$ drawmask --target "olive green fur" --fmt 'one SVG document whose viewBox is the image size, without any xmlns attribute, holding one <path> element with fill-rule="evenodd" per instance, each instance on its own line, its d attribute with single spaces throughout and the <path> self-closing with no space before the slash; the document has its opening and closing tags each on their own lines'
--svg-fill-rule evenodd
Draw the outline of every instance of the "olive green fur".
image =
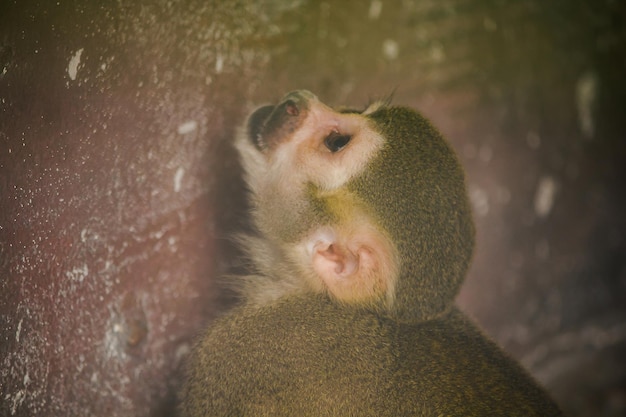
<svg viewBox="0 0 626 417">
<path fill-rule="evenodd" d="M 183 393 L 182 416 L 285 416 L 314 417 L 335 416 L 388 417 L 409 416 L 560 416 L 560 411 L 517 363 L 507 357 L 455 308 L 433 320 L 410 324 L 379 316 L 371 311 L 340 305 L 321 295 L 289 297 L 260 309 L 239 308 L 214 323 L 198 346 L 189 366 L 188 382 Z"/>
<path fill-rule="evenodd" d="M 372 209 L 377 220 L 390 235 L 398 250 L 400 262 L 400 276 L 396 285 L 395 303 L 391 314 L 398 319 L 408 321 L 429 319 L 446 310 L 456 295 L 467 271 L 474 247 L 474 227 L 466 191 L 463 171 L 453 151 L 437 131 L 425 118 L 410 109 L 399 107 L 381 108 L 370 116 L 373 125 L 385 136 L 386 143 L 364 172 L 347 186 Z"/>
</svg>

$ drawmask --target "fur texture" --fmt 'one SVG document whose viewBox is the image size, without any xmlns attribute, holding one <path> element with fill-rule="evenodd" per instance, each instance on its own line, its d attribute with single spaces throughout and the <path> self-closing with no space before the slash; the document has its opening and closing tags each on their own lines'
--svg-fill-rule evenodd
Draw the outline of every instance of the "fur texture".
<svg viewBox="0 0 626 417">
<path fill-rule="evenodd" d="M 332 110 L 307 91 L 289 93 L 277 106 L 264 106 L 253 114 L 238 143 L 252 195 L 253 219 L 259 233 L 242 239 L 256 272 L 238 281 L 243 304 L 212 324 L 191 355 L 181 405 L 182 416 L 527 416 L 560 416 L 559 409 L 525 371 L 489 340 L 454 305 L 454 300 L 468 268 L 474 244 L 474 230 L 461 167 L 449 145 L 424 117 L 410 109 L 378 103 L 361 112 Z"/>
</svg>

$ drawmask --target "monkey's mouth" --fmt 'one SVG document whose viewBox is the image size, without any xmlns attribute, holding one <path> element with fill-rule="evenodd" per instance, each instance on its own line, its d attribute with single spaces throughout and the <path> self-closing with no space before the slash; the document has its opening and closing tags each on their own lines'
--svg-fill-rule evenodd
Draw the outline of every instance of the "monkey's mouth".
<svg viewBox="0 0 626 417">
<path fill-rule="evenodd" d="M 258 150 L 265 150 L 267 146 L 263 138 L 263 133 L 266 123 L 276 106 L 271 105 L 267 105 L 259 108 L 252 113 L 249 117 L 247 127 L 249 140 L 251 141 Z"/>
<path fill-rule="evenodd" d="M 272 150 L 281 143 L 289 140 L 307 117 L 311 99 L 316 97 L 311 93 L 304 90 L 299 90 L 287 94 L 278 105 L 269 105 L 263 106 L 254 111 L 249 117 L 247 126 L 249 139 L 259 151 L 263 151 Z"/>
</svg>

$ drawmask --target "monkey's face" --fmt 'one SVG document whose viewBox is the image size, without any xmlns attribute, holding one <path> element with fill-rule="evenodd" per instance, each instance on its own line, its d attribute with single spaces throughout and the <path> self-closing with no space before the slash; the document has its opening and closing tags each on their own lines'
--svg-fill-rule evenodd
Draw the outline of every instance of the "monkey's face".
<svg viewBox="0 0 626 417">
<path fill-rule="evenodd" d="M 249 167 L 259 174 L 251 178 L 254 191 L 258 194 L 265 194 L 267 187 L 287 197 L 301 194 L 307 191 L 307 184 L 313 185 L 322 191 L 330 192 L 338 189 L 363 170 L 370 159 L 383 146 L 384 138 L 368 125 L 366 117 L 356 112 L 338 112 L 323 104 L 311 93 L 304 90 L 289 93 L 277 106 L 270 105 L 259 108 L 249 117 L 247 128 L 248 145 L 253 145 L 253 160 L 254 167 Z"/>
<path fill-rule="evenodd" d="M 387 234 L 373 218 L 370 211 L 354 192 L 348 191 L 347 184 L 362 173 L 386 141 L 366 117 L 375 107 L 361 113 L 352 111 L 336 111 L 320 102 L 313 94 L 307 91 L 296 91 L 286 95 L 279 104 L 260 107 L 249 117 L 245 136 L 239 145 L 253 195 L 254 213 L 256 224 L 262 234 L 271 241 L 300 275 L 305 276 L 312 290 L 328 293 L 341 301 L 377 304 L 391 302 L 398 267 L 394 247 Z"/>
<path fill-rule="evenodd" d="M 323 104 L 309 91 L 296 91 L 285 96 L 279 104 L 259 108 L 250 117 L 239 147 L 253 195 L 254 219 L 257 227 L 272 248 L 271 252 L 278 262 L 290 266 L 289 274 L 305 277 L 310 290 L 327 293 L 342 302 L 370 305 L 408 319 L 431 317 L 446 309 L 454 297 L 466 272 L 473 247 L 473 225 L 466 193 L 463 172 L 451 148 L 425 118 L 409 108 L 374 105 L 362 112 L 334 110 Z"/>
</svg>

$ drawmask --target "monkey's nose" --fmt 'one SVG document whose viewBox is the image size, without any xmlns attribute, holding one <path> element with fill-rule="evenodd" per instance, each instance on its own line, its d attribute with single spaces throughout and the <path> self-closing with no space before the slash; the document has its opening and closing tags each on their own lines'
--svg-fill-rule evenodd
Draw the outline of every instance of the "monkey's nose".
<svg viewBox="0 0 626 417">
<path fill-rule="evenodd" d="M 299 128 L 306 116 L 312 100 L 317 100 L 316 96 L 305 90 L 299 90 L 288 93 L 277 106 L 265 106 L 258 109 L 249 117 L 248 126 L 248 133 L 250 139 L 258 149 L 264 151 L 273 149 L 281 143 L 289 140 L 293 133 Z"/>
<path fill-rule="evenodd" d="M 302 110 L 306 110 L 309 106 L 309 102 L 318 99 L 314 94 L 307 90 L 296 90 L 291 92 L 290 92 L 284 96 L 279 107 L 283 107 L 284 111 L 291 116 L 298 116 Z"/>
<path fill-rule="evenodd" d="M 297 105 L 293 100 L 289 99 L 290 100 L 285 101 L 285 111 L 288 115 L 293 116 L 298 116 L 300 112 L 300 111 Z"/>
</svg>

